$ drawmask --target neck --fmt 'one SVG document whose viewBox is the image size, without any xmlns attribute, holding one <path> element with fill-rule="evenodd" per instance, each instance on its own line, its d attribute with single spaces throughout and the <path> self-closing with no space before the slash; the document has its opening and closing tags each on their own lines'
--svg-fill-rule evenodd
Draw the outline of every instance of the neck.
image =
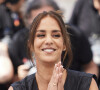
<svg viewBox="0 0 100 90">
<path fill-rule="evenodd" d="M 51 79 L 51 78 L 53 71 L 55 63 L 46 63 L 36 62 L 37 69 L 36 78 L 39 90 L 41 89 L 42 90 L 47 90 L 48 85 Z M 66 72 L 63 73 L 63 79 L 62 77 L 64 83 L 66 79 Z"/>
<path fill-rule="evenodd" d="M 37 69 L 37 71 L 36 76 L 40 79 L 38 80 L 43 80 L 43 83 L 45 80 L 45 83 L 49 83 L 50 80 L 52 75 L 55 63 L 50 63 L 52 64 L 48 63 L 42 63 L 44 62 L 40 63 L 42 62 L 38 62 L 36 63 Z"/>
<path fill-rule="evenodd" d="M 56 64 L 52 64 L 48 63 L 50 64 L 38 62 L 36 63 L 37 69 L 36 78 L 39 90 L 41 89 L 42 90 L 47 90 L 48 84 L 49 83 L 53 72 L 54 66 Z"/>
</svg>

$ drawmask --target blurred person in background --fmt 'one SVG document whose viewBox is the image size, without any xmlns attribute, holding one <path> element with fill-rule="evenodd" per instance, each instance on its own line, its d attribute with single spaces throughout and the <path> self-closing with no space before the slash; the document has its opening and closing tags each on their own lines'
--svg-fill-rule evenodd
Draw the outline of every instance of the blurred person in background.
<svg viewBox="0 0 100 90">
<path fill-rule="evenodd" d="M 9 56 L 8 51 L 8 46 L 7 48 L 6 44 L 0 42 L 0 90 L 8 90 L 8 88 L 13 79 L 14 75 L 14 72 L 13 65 Z"/>
<path fill-rule="evenodd" d="M 96 64 L 98 64 L 99 67 L 100 65 L 100 0 L 78 0 L 73 11 L 72 16 L 70 20 L 70 24 L 72 24 L 81 29 L 85 34 L 88 38 L 90 42 L 92 51 L 93 51 L 93 59 Z M 99 72 L 100 74 L 100 70 L 99 68 Z M 99 82 L 100 84 L 100 80 L 99 78 Z M 100 75 L 99 76 L 100 78 Z"/>
<path fill-rule="evenodd" d="M 4 3 L 0 5 L 0 40 L 3 41 L 4 37 L 5 39 L 7 35 L 8 37 L 9 38 L 10 38 L 18 31 L 24 27 L 24 22 L 23 22 L 20 10 L 22 5 L 24 1 L 25 0 L 5 0 L 5 2 Z"/>
<path fill-rule="evenodd" d="M 28 3 L 27 7 L 24 9 L 26 9 L 24 15 L 25 15 L 24 17 L 26 24 L 26 28 L 25 28 L 17 33 L 16 34 L 13 39 L 12 41 L 9 45 L 9 53 L 12 61 L 15 68 L 15 72 L 18 73 L 18 77 L 21 79 L 23 79 L 28 73 L 29 68 L 24 65 L 21 64 L 24 64 L 29 59 L 27 51 L 27 43 L 29 34 L 27 33 L 29 33 L 29 29 L 33 19 L 40 13 L 44 11 L 59 10 L 60 10 L 56 3 L 55 2 L 51 0 L 47 0 L 44 2 L 41 1 L 41 0 L 37 0 L 35 1 L 29 2 L 31 3 L 26 2 L 26 4 Z M 70 34 L 72 46 L 73 56 L 74 57 L 73 60 L 72 64 L 70 68 L 76 70 L 80 71 L 84 71 L 90 73 L 96 74 L 98 77 L 98 69 L 97 65 L 93 62 L 92 57 L 92 53 L 89 42 L 88 41 L 84 34 L 80 31 L 76 30 L 79 29 L 73 26 L 70 27 L 68 27 L 68 31 Z M 67 56 L 66 59 L 64 63 L 64 66 L 66 66 L 67 60 Z"/>
<path fill-rule="evenodd" d="M 8 90 L 9 85 L 6 84 L 11 83 L 14 76 L 13 64 L 12 63 L 9 57 L 8 50 L 8 44 L 11 40 L 14 34 L 18 31 L 24 27 L 24 23 L 22 19 L 20 9 L 24 1 L 25 0 L 4 0 L 4 3 L 3 1 L 1 5 L 0 3 L 0 90 Z"/>
<path fill-rule="evenodd" d="M 100 0 L 78 0 L 76 3 L 75 7 L 73 11 L 71 19 L 70 18 L 70 23 L 78 27 L 82 30 L 83 30 L 83 31 L 86 35 L 88 38 L 93 36 L 93 34 L 95 34 L 99 36 L 100 36 L 100 19 L 99 21 L 100 13 Z"/>
<path fill-rule="evenodd" d="M 0 0 L 0 4 L 3 4 L 5 1 L 6 0 Z"/>
</svg>

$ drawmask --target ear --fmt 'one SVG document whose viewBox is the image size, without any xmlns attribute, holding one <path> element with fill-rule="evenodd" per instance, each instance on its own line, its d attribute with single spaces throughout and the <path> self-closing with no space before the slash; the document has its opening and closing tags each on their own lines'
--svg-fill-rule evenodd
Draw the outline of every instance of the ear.
<svg viewBox="0 0 100 90">
<path fill-rule="evenodd" d="M 64 45 L 63 47 L 63 51 L 65 51 L 66 50 L 66 46 Z"/>
</svg>

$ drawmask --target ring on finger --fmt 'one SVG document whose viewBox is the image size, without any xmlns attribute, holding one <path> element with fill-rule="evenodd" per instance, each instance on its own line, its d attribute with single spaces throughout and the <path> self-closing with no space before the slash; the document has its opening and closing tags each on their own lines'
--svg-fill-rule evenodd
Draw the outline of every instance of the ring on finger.
<svg viewBox="0 0 100 90">
<path fill-rule="evenodd" d="M 56 86 L 58 84 L 53 83 L 53 86 Z"/>
</svg>

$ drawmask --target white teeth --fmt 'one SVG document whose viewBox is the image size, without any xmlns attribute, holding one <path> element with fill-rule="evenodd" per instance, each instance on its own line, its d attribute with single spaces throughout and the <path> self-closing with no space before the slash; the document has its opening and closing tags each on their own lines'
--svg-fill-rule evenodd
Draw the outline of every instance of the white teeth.
<svg viewBox="0 0 100 90">
<path fill-rule="evenodd" d="M 54 49 L 45 49 L 42 51 L 50 52 L 54 51 Z"/>
</svg>

